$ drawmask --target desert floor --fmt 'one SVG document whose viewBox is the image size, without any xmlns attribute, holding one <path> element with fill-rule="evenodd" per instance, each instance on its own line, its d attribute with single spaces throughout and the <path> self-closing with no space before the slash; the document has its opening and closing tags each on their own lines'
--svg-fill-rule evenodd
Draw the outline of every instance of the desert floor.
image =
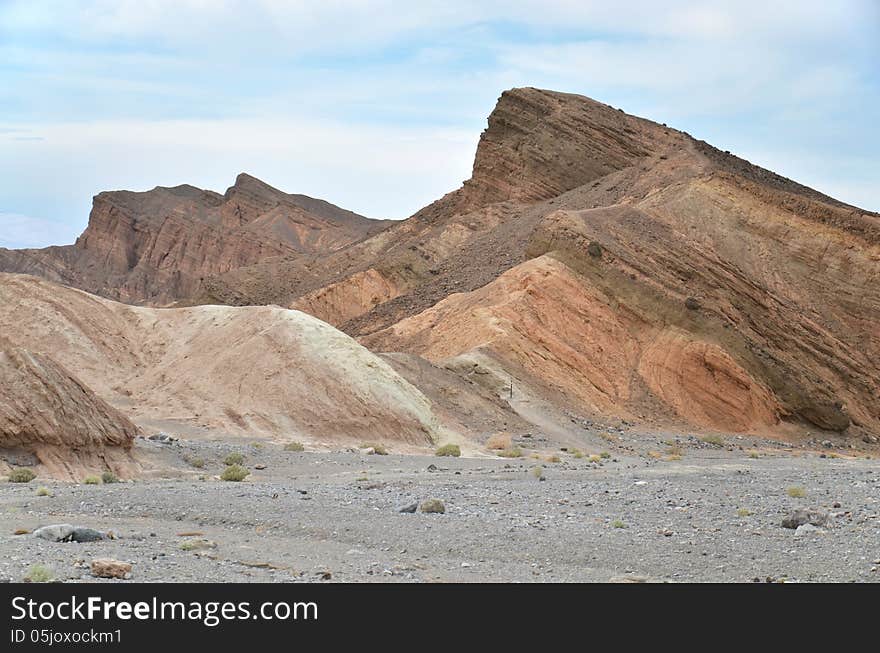
<svg viewBox="0 0 880 653">
<path fill-rule="evenodd" d="M 730 436 L 725 447 L 688 437 L 651 434 L 630 438 L 625 448 L 610 442 L 601 463 L 563 451 L 542 451 L 544 460 L 365 454 L 359 451 L 290 453 L 277 444 L 187 440 L 165 445 L 139 438 L 135 452 L 156 469 L 173 470 L 135 481 L 93 485 L 37 479 L 27 484 L 5 483 L 0 488 L 0 579 L 20 581 L 34 563 L 48 567 L 59 582 L 94 582 L 87 567 L 93 558 L 109 557 L 133 563 L 131 581 L 370 582 L 726 581 L 880 581 L 880 467 L 876 457 L 794 448 Z M 64 522 L 112 532 L 116 538 L 92 543 L 56 543 L 13 532 Z M 825 527 L 782 528 L 781 520 L 799 508 L 815 508 L 829 515 Z M 219 481 L 225 455 L 240 451 L 253 474 L 241 483 Z M 445 514 L 405 513 L 400 508 L 434 497 L 445 503 Z M 202 457 L 205 467 L 197 470 L 183 460 Z M 48 488 L 52 496 L 37 496 L 38 487 Z M 536 477 L 535 466 L 542 467 L 544 481 Z M 545 460 L 555 453 L 561 462 Z"/>
</svg>

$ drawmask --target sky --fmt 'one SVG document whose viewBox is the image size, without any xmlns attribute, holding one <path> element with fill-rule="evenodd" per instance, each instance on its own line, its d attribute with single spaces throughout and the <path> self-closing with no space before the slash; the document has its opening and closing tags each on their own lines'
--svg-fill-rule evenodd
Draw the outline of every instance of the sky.
<svg viewBox="0 0 880 653">
<path fill-rule="evenodd" d="M 223 192 L 243 170 L 285 191 L 307 194 L 375 218 L 404 218 L 468 179 L 478 138 L 501 91 L 526 85 L 578 93 L 674 127 L 844 201 L 880 212 L 880 0 L 601 1 L 315 0 L 0 0 L 0 247 L 31 247 L 71 243 L 86 225 L 93 195 L 107 189 L 143 190 L 186 183 Z"/>
</svg>

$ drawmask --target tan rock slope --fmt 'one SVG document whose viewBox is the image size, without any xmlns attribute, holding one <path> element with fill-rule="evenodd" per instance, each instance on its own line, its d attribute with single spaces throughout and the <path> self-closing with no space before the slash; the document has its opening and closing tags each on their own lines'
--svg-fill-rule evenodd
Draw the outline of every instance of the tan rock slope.
<svg viewBox="0 0 880 653">
<path fill-rule="evenodd" d="M 388 222 L 372 220 L 308 196 L 286 194 L 244 173 L 224 195 L 186 185 L 169 188 L 158 187 L 148 192 L 113 191 L 95 195 L 88 227 L 74 245 L 36 250 L 0 250 L 0 271 L 34 274 L 127 303 L 163 305 L 191 297 L 202 289 L 203 279 L 274 257 L 294 259 L 330 252 L 382 230 Z"/>
<path fill-rule="evenodd" d="M 24 275 L 0 274 L 0 330 L 11 342 L 52 358 L 77 374 L 100 397 L 145 428 L 193 436 L 241 435 L 351 445 L 353 439 L 423 446 L 442 438 L 443 430 L 429 400 L 385 362 L 345 334 L 305 313 L 273 307 L 204 306 L 174 309 L 160 309 L 129 306 Z"/>
<path fill-rule="evenodd" d="M 84 473 L 107 469 L 122 477 L 130 475 L 137 467 L 130 455 L 134 437 L 138 434 L 138 428 L 120 412 L 102 400 L 66 369 L 48 357 L 14 346 L 7 340 L 0 340 L 0 455 L 4 462 L 31 463 L 30 459 L 43 465 L 47 475 L 80 479 Z"/>
</svg>

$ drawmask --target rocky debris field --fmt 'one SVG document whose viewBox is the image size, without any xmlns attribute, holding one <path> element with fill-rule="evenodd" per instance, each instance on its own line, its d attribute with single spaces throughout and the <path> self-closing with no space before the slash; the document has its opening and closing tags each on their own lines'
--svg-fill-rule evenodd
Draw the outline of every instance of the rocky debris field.
<svg viewBox="0 0 880 653">
<path fill-rule="evenodd" d="M 574 450 L 541 452 L 541 458 L 467 458 L 286 451 L 274 443 L 230 444 L 218 442 L 137 440 L 138 454 L 175 469 L 175 477 L 102 484 L 79 484 L 41 479 L 0 485 L 0 579 L 8 581 L 105 582 L 453 582 L 685 582 L 689 581 L 756 582 L 877 582 L 880 576 L 880 470 L 875 458 L 826 452 L 726 446 L 686 438 L 660 452 L 643 452 L 656 442 L 589 455 Z M 227 456 L 238 453 L 250 475 L 242 482 L 220 481 Z M 73 531 L 89 533 L 90 537 L 72 537 Z"/>
</svg>

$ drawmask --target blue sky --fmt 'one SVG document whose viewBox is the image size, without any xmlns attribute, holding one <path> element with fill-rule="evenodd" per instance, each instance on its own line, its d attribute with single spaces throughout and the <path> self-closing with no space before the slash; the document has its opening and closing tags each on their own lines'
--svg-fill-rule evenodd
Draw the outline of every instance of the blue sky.
<svg viewBox="0 0 880 653">
<path fill-rule="evenodd" d="M 498 2 L 344 0 L 340 2 L 162 0 L 0 0 L 0 246 L 19 247 L 69 243 L 85 228 L 92 196 L 103 189 L 135 189 L 186 183 L 222 191 L 244 170 L 286 191 L 315 195 L 372 217 L 404 218 L 468 178 L 477 139 L 500 91 L 515 86 L 534 86 L 584 94 L 635 114 L 666 123 L 843 200 L 880 211 L 880 4 L 876 0 L 723 2 L 664 1 L 596 2 L 585 0 Z"/>
</svg>

